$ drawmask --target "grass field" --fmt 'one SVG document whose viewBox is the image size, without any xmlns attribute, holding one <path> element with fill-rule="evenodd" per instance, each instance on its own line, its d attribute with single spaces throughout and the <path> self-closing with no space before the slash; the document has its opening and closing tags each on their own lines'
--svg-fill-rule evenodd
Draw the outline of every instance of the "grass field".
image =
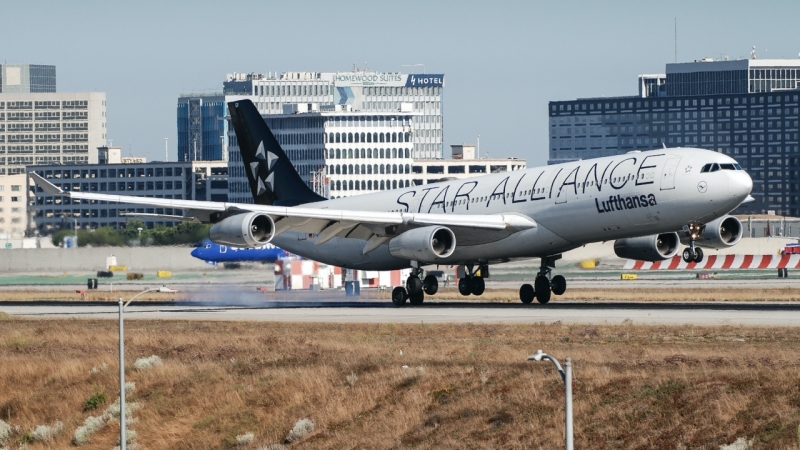
<svg viewBox="0 0 800 450">
<path fill-rule="evenodd" d="M 599 288 L 571 288 L 562 296 L 552 296 L 552 302 L 571 301 L 678 301 L 687 302 L 696 301 L 729 302 L 747 301 L 764 302 L 774 301 L 789 302 L 800 301 L 800 290 L 793 288 L 712 288 L 695 289 L 685 288 L 661 288 L 656 287 L 619 289 Z M 0 301 L 63 300 L 116 301 L 121 297 L 126 300 L 139 291 L 110 292 L 97 290 L 80 294 L 73 290 L 56 289 L 46 290 L 21 290 L 0 290 Z M 430 302 L 455 299 L 463 301 L 520 303 L 518 289 L 489 289 L 480 297 L 471 296 L 465 297 L 460 296 L 455 288 L 441 289 L 435 296 L 426 296 L 426 301 Z M 136 301 L 210 300 L 213 296 L 208 292 L 196 291 L 181 291 L 175 294 L 159 293 L 146 293 Z M 231 296 L 230 292 L 243 293 L 250 302 L 259 300 L 268 301 L 276 298 L 287 299 L 294 295 L 302 297 L 305 292 L 269 292 L 257 293 L 253 287 L 248 290 L 241 289 L 220 291 L 219 295 Z M 368 290 L 361 290 L 361 299 L 390 301 L 390 291 Z M 345 299 L 343 292 L 339 290 L 326 291 L 332 300 Z"/>
<path fill-rule="evenodd" d="M 136 442 L 146 449 L 208 449 L 237 447 L 237 436 L 253 433 L 252 449 L 281 442 L 299 419 L 310 418 L 316 430 L 288 448 L 559 448 L 563 441 L 563 384 L 551 364 L 526 362 L 526 357 L 540 348 L 560 358 L 571 355 L 574 365 L 575 447 L 596 449 L 641 448 L 718 448 L 741 437 L 753 440 L 756 448 L 797 448 L 800 409 L 800 330 L 788 328 L 613 326 L 575 326 L 559 324 L 501 325 L 362 325 L 143 321 L 126 322 L 127 379 L 136 384 L 127 401 L 140 405 L 133 413 Z M 117 327 L 115 321 L 71 320 L 23 320 L 0 316 L 0 419 L 15 427 L 6 445 L 15 449 L 39 425 L 63 422 L 63 431 L 48 442 L 28 442 L 28 449 L 71 448 L 74 431 L 91 415 L 98 415 L 117 397 Z M 112 423 L 94 434 L 84 448 L 111 449 L 119 429 Z M 135 359 L 157 354 L 164 364 L 145 370 L 132 369 Z"/>
</svg>

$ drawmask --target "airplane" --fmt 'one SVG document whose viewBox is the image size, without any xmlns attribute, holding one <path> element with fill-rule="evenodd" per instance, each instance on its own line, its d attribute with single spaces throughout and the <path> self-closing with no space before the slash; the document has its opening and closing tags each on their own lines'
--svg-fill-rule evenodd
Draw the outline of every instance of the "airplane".
<svg viewBox="0 0 800 450">
<path fill-rule="evenodd" d="M 274 245 L 269 243 L 261 246 L 248 248 L 232 247 L 217 244 L 208 239 L 204 239 L 201 244 L 191 252 L 191 256 L 210 263 L 266 262 L 274 262 L 279 259 L 288 255 L 289 253 Z"/>
<path fill-rule="evenodd" d="M 63 191 L 36 173 L 30 174 L 41 191 L 74 199 L 129 203 L 184 210 L 185 216 L 159 216 L 169 220 L 191 220 L 212 224 L 208 237 L 217 244 L 247 248 L 273 243 L 295 254 L 331 265 L 363 270 L 392 270 L 412 267 L 411 275 L 391 293 L 395 306 L 423 304 L 425 294 L 432 295 L 439 289 L 435 276 L 425 276 L 425 265 L 459 265 L 465 273 L 458 284 L 460 295 L 482 295 L 490 265 L 521 259 L 540 258 L 540 267 L 531 284 L 523 284 L 518 292 L 522 303 L 549 303 L 552 294 L 562 295 L 568 286 L 564 277 L 552 273 L 563 252 L 594 242 L 615 240 L 615 253 L 623 258 L 655 261 L 673 258 L 684 244 L 683 258 L 688 261 L 702 262 L 703 248 L 722 248 L 737 244 L 742 235 L 742 223 L 728 213 L 743 203 L 751 200 L 752 179 L 731 156 L 698 148 L 663 148 L 526 169 L 334 199 L 319 196 L 306 186 L 251 100 L 228 102 L 229 112 L 255 204 L 149 198 L 85 192 Z"/>
</svg>

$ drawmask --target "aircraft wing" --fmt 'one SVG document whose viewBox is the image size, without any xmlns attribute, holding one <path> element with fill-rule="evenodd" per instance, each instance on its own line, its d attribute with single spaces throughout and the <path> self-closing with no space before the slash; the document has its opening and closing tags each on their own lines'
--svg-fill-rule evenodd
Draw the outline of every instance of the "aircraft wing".
<svg viewBox="0 0 800 450">
<path fill-rule="evenodd" d="M 519 214 L 468 215 L 464 214 L 439 214 L 353 210 L 339 210 L 299 206 L 295 207 L 156 198 L 69 191 L 64 191 L 33 171 L 30 176 L 39 187 L 48 194 L 63 196 L 78 200 L 89 200 L 144 205 L 161 208 L 182 209 L 185 213 L 180 220 L 193 220 L 209 223 L 228 216 L 244 212 L 259 212 L 270 216 L 275 224 L 275 237 L 287 231 L 298 231 L 316 235 L 315 245 L 319 245 L 337 237 L 345 237 L 368 240 L 364 253 L 372 251 L 396 235 L 398 230 L 434 225 L 447 226 L 455 233 L 458 245 L 473 245 L 497 241 L 515 232 L 537 227 L 536 222 L 529 217 Z M 148 214 L 148 217 L 156 217 L 168 220 L 176 220 L 176 216 Z"/>
</svg>

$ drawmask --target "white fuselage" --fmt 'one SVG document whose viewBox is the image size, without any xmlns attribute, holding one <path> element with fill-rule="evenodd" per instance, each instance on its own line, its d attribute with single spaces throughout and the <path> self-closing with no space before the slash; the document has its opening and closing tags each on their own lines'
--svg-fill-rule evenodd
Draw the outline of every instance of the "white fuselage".
<svg viewBox="0 0 800 450">
<path fill-rule="evenodd" d="M 684 225 L 693 222 L 705 223 L 727 214 L 747 198 L 752 188 L 752 180 L 744 170 L 723 170 L 701 173 L 701 168 L 707 163 L 736 163 L 732 158 L 712 151 L 690 148 L 675 148 L 632 153 L 425 185 L 331 200 L 305 205 L 314 208 L 442 214 L 521 214 L 537 222 L 537 227 L 515 233 L 493 242 L 472 245 L 468 242 L 457 242 L 453 255 L 434 263 L 445 264 L 504 262 L 513 259 L 547 256 L 563 252 L 588 243 L 677 231 Z M 360 239 L 336 238 L 316 247 L 312 235 L 288 232 L 273 239 L 276 245 L 299 255 L 330 264 L 366 270 L 385 270 L 408 267 L 411 261 L 392 257 L 385 245 L 367 254 L 361 254 L 366 241 Z"/>
</svg>

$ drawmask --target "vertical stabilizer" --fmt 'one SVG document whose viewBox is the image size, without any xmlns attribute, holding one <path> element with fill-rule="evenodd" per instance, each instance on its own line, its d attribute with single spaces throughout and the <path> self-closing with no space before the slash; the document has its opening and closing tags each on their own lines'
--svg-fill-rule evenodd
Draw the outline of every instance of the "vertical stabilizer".
<svg viewBox="0 0 800 450">
<path fill-rule="evenodd" d="M 255 204 L 290 206 L 326 200 L 312 191 L 301 178 L 251 100 L 241 100 L 228 103 L 232 124 L 236 135 Z"/>
</svg>

